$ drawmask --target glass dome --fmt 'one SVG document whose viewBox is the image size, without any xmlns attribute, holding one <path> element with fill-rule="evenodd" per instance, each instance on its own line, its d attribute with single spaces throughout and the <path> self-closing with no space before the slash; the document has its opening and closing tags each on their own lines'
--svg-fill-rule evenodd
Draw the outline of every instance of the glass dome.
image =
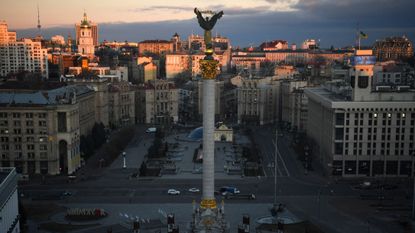
<svg viewBox="0 0 415 233">
<path fill-rule="evenodd" d="M 203 127 L 198 127 L 193 130 L 188 134 L 187 138 L 191 140 L 198 141 L 202 140 L 203 136 Z"/>
</svg>

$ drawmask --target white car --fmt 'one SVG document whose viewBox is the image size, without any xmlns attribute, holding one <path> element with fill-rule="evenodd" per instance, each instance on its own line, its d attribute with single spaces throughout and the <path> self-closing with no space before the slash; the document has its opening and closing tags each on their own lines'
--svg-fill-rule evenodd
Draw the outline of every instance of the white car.
<svg viewBox="0 0 415 233">
<path fill-rule="evenodd" d="M 197 193 L 201 191 L 200 190 L 196 188 L 190 188 L 188 191 L 193 193 Z"/>
<path fill-rule="evenodd" d="M 179 195 L 180 193 L 180 191 L 173 189 L 169 189 L 167 193 L 170 195 Z"/>
</svg>

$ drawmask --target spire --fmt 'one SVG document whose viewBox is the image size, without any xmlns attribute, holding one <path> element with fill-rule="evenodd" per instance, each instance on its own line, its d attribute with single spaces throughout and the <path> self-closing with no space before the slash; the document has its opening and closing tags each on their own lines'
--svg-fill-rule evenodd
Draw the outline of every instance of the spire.
<svg viewBox="0 0 415 233">
<path fill-rule="evenodd" d="M 83 21 L 87 22 L 88 20 L 87 19 L 87 15 L 85 10 L 84 8 Z"/>
<path fill-rule="evenodd" d="M 87 16 L 85 9 L 84 8 L 83 20 L 81 22 L 81 27 L 89 28 L 90 26 Z"/>
</svg>

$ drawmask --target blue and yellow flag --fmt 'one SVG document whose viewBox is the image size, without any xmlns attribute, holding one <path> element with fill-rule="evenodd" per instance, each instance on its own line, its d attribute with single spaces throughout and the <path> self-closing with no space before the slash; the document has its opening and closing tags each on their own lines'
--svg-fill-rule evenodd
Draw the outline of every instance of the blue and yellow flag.
<svg viewBox="0 0 415 233">
<path fill-rule="evenodd" d="M 368 37 L 368 35 L 361 31 L 360 32 L 359 37 L 363 39 L 367 39 Z"/>
</svg>

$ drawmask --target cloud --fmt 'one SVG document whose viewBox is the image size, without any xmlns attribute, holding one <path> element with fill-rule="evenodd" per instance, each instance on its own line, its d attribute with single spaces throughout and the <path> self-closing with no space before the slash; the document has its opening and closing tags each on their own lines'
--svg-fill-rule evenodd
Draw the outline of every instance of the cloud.
<svg viewBox="0 0 415 233">
<path fill-rule="evenodd" d="M 225 14 L 216 25 L 214 31 L 230 38 L 233 45 L 246 46 L 250 44 L 257 45 L 264 41 L 276 39 L 282 39 L 299 44 L 307 38 L 321 39 L 322 47 L 354 45 L 357 22 L 360 26 L 360 29 L 369 35 L 369 39 L 362 42 L 367 45 L 372 44 L 375 40 L 390 36 L 399 36 L 406 35 L 415 43 L 415 23 L 412 12 L 415 7 L 415 1 L 411 0 L 345 0 L 341 1 L 325 0 L 299 0 L 293 7 L 294 11 L 274 11 L 270 7 L 260 6 L 252 8 L 241 8 L 224 7 L 224 5 L 211 5 L 213 10 L 224 10 Z M 139 41 L 146 39 L 168 39 L 177 31 L 184 39 L 193 32 L 203 34 L 194 17 L 187 20 L 173 20 L 157 22 L 127 23 L 101 23 L 99 27 L 101 39 L 122 41 L 126 40 Z M 68 35 L 68 28 L 64 29 L 55 28 L 55 29 L 42 29 L 46 37 L 56 34 Z M 36 36 L 36 29 L 31 30 L 18 30 L 18 36 Z M 174 10 L 194 10 L 189 8 L 178 7 L 174 8 L 168 7 Z"/>
<path fill-rule="evenodd" d="M 174 6 L 163 5 L 159 6 L 154 6 L 143 8 L 138 8 L 131 10 L 135 12 L 144 11 L 150 11 L 165 10 L 182 11 L 193 11 L 194 8 L 190 7 L 180 6 Z"/>
<path fill-rule="evenodd" d="M 250 8 L 235 6 L 236 7 L 231 7 L 220 4 L 218 5 L 211 5 L 207 7 L 206 8 L 206 9 L 210 9 L 218 11 L 220 10 L 225 12 L 225 15 L 232 16 L 240 15 L 259 14 L 266 12 L 272 11 L 269 6 L 262 6 L 250 7 Z M 177 6 L 173 6 L 163 5 L 161 6 L 154 6 L 143 8 L 139 8 L 131 9 L 128 11 L 139 12 L 156 11 L 164 10 L 178 12 L 182 11 L 183 12 L 193 12 L 194 8 L 193 7 Z"/>
</svg>

